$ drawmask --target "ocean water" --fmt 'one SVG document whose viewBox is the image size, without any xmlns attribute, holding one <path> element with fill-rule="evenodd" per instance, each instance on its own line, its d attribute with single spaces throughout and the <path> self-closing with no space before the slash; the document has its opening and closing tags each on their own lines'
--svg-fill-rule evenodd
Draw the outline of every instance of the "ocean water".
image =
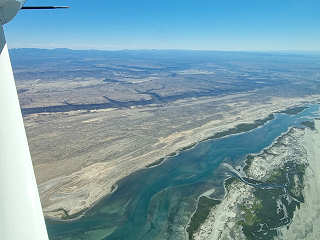
<svg viewBox="0 0 320 240">
<path fill-rule="evenodd" d="M 156 167 L 141 170 L 121 180 L 118 184 L 118 189 L 112 194 L 106 197 L 95 206 L 87 212 L 85 216 L 78 220 L 66 222 L 46 221 L 50 240 L 76 240 L 85 239 L 89 240 L 154 239 L 187 239 L 185 228 L 196 206 L 196 201 L 199 195 L 209 190 L 214 189 L 213 197 L 219 198 L 223 196 L 223 184 L 227 171 L 222 164 L 226 162 L 234 166 L 241 164 L 245 158 L 247 154 L 256 153 L 271 145 L 274 140 L 293 126 L 299 126 L 303 121 L 318 117 L 319 105 L 314 104 L 302 112 L 295 115 L 275 114 L 275 118 L 264 125 L 248 132 L 202 142 L 193 148 L 183 151 Z"/>
</svg>

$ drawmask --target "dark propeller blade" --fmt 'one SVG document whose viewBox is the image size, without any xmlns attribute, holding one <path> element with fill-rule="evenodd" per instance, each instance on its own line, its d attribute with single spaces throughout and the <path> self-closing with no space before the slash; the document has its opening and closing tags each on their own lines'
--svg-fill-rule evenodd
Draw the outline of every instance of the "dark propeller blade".
<svg viewBox="0 0 320 240">
<path fill-rule="evenodd" d="M 33 9 L 57 9 L 66 8 L 70 8 L 67 6 L 25 6 L 20 9 L 22 9 L 26 10 Z"/>
</svg>

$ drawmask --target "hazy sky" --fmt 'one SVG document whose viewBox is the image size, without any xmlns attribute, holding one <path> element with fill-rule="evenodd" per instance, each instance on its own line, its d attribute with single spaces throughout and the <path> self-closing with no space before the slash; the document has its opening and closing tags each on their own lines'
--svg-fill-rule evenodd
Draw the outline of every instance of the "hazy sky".
<svg viewBox="0 0 320 240">
<path fill-rule="evenodd" d="M 28 0 L 26 5 L 68 5 L 72 7 L 67 10 L 22 10 L 13 21 L 6 26 L 6 31 L 9 47 L 25 47 L 58 48 L 63 47 L 77 49 L 179 49 L 224 50 L 320 50 L 320 0 L 66 0 Z"/>
</svg>

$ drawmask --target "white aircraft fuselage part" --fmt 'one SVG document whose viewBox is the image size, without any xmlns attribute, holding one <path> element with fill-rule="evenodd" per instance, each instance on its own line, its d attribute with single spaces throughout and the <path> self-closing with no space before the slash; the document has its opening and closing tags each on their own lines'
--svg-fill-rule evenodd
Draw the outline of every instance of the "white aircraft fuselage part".
<svg viewBox="0 0 320 240">
<path fill-rule="evenodd" d="M 0 0 L 0 19 L 1 23 L 0 28 L 0 107 L 1 111 L 0 122 L 0 239 L 3 240 L 48 240 L 48 237 L 42 210 L 38 191 L 30 154 L 22 116 L 15 83 L 7 46 L 2 25 L 11 20 L 22 6 L 25 1 L 7 0 Z"/>
</svg>

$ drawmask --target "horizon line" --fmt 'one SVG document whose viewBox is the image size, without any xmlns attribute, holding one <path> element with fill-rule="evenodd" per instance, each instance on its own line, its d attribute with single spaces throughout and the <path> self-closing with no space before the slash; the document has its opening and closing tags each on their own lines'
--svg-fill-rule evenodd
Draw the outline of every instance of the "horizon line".
<svg viewBox="0 0 320 240">
<path fill-rule="evenodd" d="M 234 49 L 194 49 L 166 48 L 136 48 L 128 49 L 124 48 L 118 49 L 102 49 L 86 48 L 88 49 L 83 48 L 79 49 L 73 48 L 53 48 L 47 47 L 49 48 L 37 47 L 13 47 L 8 50 L 27 49 L 49 50 L 61 50 L 82 51 L 108 51 L 112 52 L 121 51 L 188 51 L 209 52 L 253 52 L 251 53 L 258 52 L 262 53 L 265 52 L 295 52 L 316 53 L 320 53 L 320 49 L 318 50 L 308 50 L 294 49 L 270 50 L 266 50 Z"/>
</svg>

